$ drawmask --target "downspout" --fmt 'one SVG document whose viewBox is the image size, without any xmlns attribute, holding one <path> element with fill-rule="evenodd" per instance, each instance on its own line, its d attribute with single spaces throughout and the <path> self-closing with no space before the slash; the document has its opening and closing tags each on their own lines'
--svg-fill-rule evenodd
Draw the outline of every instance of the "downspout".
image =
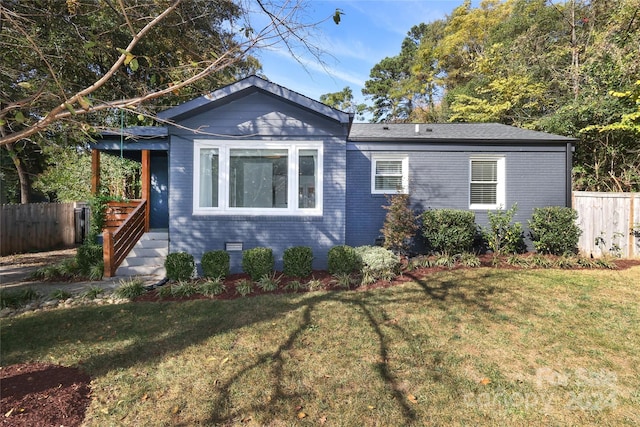
<svg viewBox="0 0 640 427">
<path fill-rule="evenodd" d="M 572 207 L 572 154 L 574 149 L 573 142 L 567 142 L 566 145 L 566 191 L 566 199 L 565 201 L 566 207 Z"/>
</svg>

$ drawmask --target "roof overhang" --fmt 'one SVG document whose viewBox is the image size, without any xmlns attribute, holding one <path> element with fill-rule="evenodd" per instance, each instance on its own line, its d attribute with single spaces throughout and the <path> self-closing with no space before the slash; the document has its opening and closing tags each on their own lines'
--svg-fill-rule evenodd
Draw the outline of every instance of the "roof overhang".
<svg viewBox="0 0 640 427">
<path fill-rule="evenodd" d="M 170 122 L 194 115 L 211 108 L 228 103 L 252 93 L 258 91 L 275 96 L 283 100 L 342 124 L 350 124 L 353 119 L 353 115 L 328 106 L 320 102 L 307 97 L 301 94 L 266 80 L 254 75 L 216 90 L 208 94 L 161 112 L 157 115 L 160 120 Z"/>
</svg>

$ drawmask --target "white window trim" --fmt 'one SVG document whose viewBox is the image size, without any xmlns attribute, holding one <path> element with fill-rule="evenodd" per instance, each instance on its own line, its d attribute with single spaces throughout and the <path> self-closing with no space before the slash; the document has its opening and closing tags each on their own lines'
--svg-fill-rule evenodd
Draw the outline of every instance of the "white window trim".
<svg viewBox="0 0 640 427">
<path fill-rule="evenodd" d="M 234 215 L 251 216 L 320 216 L 323 212 L 323 164 L 323 142 L 291 141 L 268 142 L 262 141 L 243 142 L 223 140 L 194 140 L 193 162 L 193 215 L 221 215 L 230 216 Z M 286 149 L 288 153 L 288 193 L 287 208 L 241 208 L 229 206 L 229 186 L 228 179 L 229 175 L 230 153 L 232 149 Z M 217 148 L 219 157 L 218 207 L 199 207 L 200 187 L 200 150 L 204 148 Z M 315 190 L 316 204 L 315 208 L 298 208 L 298 184 L 299 154 L 300 150 L 317 150 L 318 154 L 317 165 L 317 186 Z"/>
<path fill-rule="evenodd" d="M 377 154 L 372 156 L 371 161 L 371 194 L 408 194 L 409 188 L 409 171 L 408 164 L 409 160 L 407 155 L 387 154 Z M 376 173 L 376 163 L 379 161 L 398 161 L 398 160 L 402 161 L 402 189 L 398 190 L 382 190 L 376 189 L 375 183 Z"/>
<path fill-rule="evenodd" d="M 505 160 L 505 156 L 482 156 L 474 157 L 476 156 L 469 158 L 468 194 L 469 192 L 469 209 L 474 210 L 496 210 L 504 208 L 506 199 L 506 183 Z M 497 176 L 496 199 L 496 204 L 471 204 L 472 165 L 472 161 L 497 161 Z"/>
</svg>

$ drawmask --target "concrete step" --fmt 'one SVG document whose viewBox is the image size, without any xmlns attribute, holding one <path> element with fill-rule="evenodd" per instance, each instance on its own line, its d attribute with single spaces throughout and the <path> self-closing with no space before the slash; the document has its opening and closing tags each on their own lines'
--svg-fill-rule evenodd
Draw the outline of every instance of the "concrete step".
<svg viewBox="0 0 640 427">
<path fill-rule="evenodd" d="M 149 276 L 164 277 L 166 274 L 164 264 L 168 251 L 168 231 L 152 231 L 144 234 L 118 268 L 116 272 L 116 276 Z"/>
<path fill-rule="evenodd" d="M 142 257 L 161 257 L 165 258 L 168 254 L 168 246 L 166 245 L 163 247 L 148 248 L 144 247 L 134 247 L 129 254 L 129 256 Z"/>
<path fill-rule="evenodd" d="M 164 266 L 165 257 L 148 257 L 132 256 L 128 256 L 121 264 L 121 266 Z"/>
<path fill-rule="evenodd" d="M 116 272 L 116 276 L 154 276 L 160 278 L 166 277 L 166 269 L 162 266 L 120 266 Z"/>
<path fill-rule="evenodd" d="M 135 248 L 163 248 L 168 247 L 168 240 L 141 240 L 143 239 L 139 240 L 134 247 Z"/>
<path fill-rule="evenodd" d="M 148 232 L 143 234 L 141 241 L 150 240 L 161 240 L 168 241 L 168 231 L 150 231 Z"/>
</svg>

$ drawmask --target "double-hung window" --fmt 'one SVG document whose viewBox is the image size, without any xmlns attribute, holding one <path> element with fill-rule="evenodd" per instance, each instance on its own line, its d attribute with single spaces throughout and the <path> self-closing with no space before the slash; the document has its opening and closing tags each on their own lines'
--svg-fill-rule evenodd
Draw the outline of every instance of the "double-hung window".
<svg viewBox="0 0 640 427">
<path fill-rule="evenodd" d="M 322 211 L 322 143 L 294 142 L 288 143 L 256 142 L 250 143 L 242 142 L 198 140 L 194 146 L 194 213 L 199 214 L 285 215 L 320 215 Z"/>
<path fill-rule="evenodd" d="M 470 159 L 470 173 L 469 198 L 470 209 L 485 209 L 492 210 L 499 209 L 505 205 L 505 162 L 504 157 L 474 157 Z"/>
<path fill-rule="evenodd" d="M 408 156 L 380 155 L 376 155 L 372 158 L 371 177 L 371 190 L 372 194 L 381 194 L 404 193 L 408 192 Z"/>
</svg>

